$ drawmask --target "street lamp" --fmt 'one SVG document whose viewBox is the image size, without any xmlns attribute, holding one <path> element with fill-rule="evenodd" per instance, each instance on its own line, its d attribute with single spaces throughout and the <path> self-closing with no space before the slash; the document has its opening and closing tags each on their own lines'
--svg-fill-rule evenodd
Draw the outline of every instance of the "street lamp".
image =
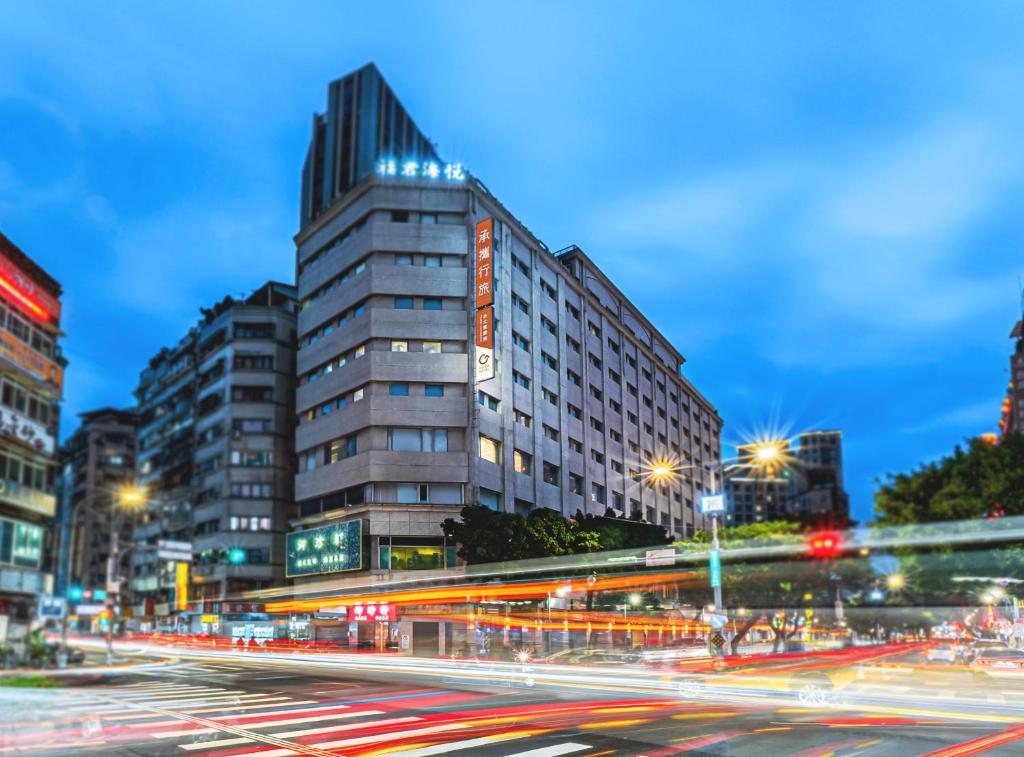
<svg viewBox="0 0 1024 757">
<path fill-rule="evenodd" d="M 112 645 L 114 628 L 117 621 L 115 611 L 120 605 L 120 558 L 121 554 L 120 543 L 120 533 L 123 513 L 133 514 L 143 508 L 149 500 L 146 488 L 132 484 L 123 484 L 117 488 L 112 505 L 110 541 L 110 550 L 107 563 L 106 609 L 107 613 L 107 665 L 113 664 L 113 652 Z"/>
<path fill-rule="evenodd" d="M 903 574 L 898 572 L 890 574 L 886 578 L 886 584 L 889 589 L 895 591 L 901 591 L 905 586 L 905 578 Z"/>
</svg>

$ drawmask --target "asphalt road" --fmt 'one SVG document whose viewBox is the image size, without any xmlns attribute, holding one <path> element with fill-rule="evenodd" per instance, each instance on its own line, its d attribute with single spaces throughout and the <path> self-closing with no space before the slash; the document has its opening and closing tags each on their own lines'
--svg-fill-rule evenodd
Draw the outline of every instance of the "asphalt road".
<svg viewBox="0 0 1024 757">
<path fill-rule="evenodd" d="M 75 686 L 44 690 L 0 689 L 0 753 L 71 755 L 217 755 L 344 755 L 524 757 L 685 754 L 818 757 L 891 756 L 1024 755 L 1024 691 L 1002 686 L 979 686 L 959 667 L 921 667 L 922 659 L 892 660 L 888 674 L 863 681 L 848 706 L 807 708 L 780 698 L 755 701 L 717 697 L 688 701 L 675 697 L 623 691 L 612 681 L 581 686 L 502 686 L 499 681 L 469 684 L 449 675 L 435 679 L 275 664 L 264 659 L 237 656 L 222 658 L 184 658 L 82 680 Z M 950 686 L 951 697 L 921 698 L 928 690 L 941 691 Z M 879 699 L 872 699 L 872 686 L 880 686 Z"/>
</svg>

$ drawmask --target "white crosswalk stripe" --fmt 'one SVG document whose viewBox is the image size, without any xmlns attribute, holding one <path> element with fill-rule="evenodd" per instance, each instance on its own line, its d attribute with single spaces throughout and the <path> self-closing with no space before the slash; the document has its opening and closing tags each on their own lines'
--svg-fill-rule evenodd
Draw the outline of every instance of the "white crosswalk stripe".
<svg viewBox="0 0 1024 757">
<path fill-rule="evenodd" d="M 313 722 L 328 722 L 333 720 L 348 719 L 361 716 L 380 715 L 384 711 L 374 710 L 360 711 L 294 718 L 286 718 L 270 721 L 264 721 L 236 726 L 249 730 L 260 730 L 288 725 Z M 183 736 L 190 736 L 217 732 L 217 728 L 194 728 L 184 730 L 160 732 L 150 734 L 156 738 L 171 738 Z"/>
<path fill-rule="evenodd" d="M 421 717 L 408 716 L 402 717 L 348 724 L 340 726 L 311 729 L 306 729 L 271 734 L 275 738 L 288 738 L 300 736 L 361 729 L 422 721 Z M 191 751 L 241 745 L 253 742 L 257 739 L 242 737 L 237 737 L 179 745 L 180 749 Z M 350 739 L 339 743 L 345 745 L 357 743 L 366 743 L 381 740 L 381 735 L 370 737 L 364 737 L 357 739 Z M 263 751 L 248 754 L 296 754 L 293 749 Z M 426 730 L 434 729 L 421 729 L 410 731 L 405 731 L 402 735 L 419 735 Z M 332 742 L 325 744 L 316 744 L 317 748 L 325 747 L 331 748 Z"/>
<path fill-rule="evenodd" d="M 553 745 L 507 755 L 506 757 L 557 757 L 592 748 L 588 745 L 571 742 L 561 744 Z M 390 757 L 397 757 L 397 755 L 393 755 Z"/>
</svg>

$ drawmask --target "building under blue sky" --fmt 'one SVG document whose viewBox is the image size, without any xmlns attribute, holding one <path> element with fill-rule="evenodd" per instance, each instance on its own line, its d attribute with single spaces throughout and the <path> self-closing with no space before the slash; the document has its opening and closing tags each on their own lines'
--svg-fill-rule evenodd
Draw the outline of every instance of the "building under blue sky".
<svg viewBox="0 0 1024 757">
<path fill-rule="evenodd" d="M 325 83 L 374 60 L 442 155 L 467 165 L 549 244 L 580 243 L 688 358 L 686 373 L 706 391 L 725 419 L 727 442 L 762 429 L 843 428 L 847 484 L 854 517 L 869 517 L 874 478 L 940 456 L 964 438 L 995 428 L 1008 376 L 1009 330 L 1019 316 L 1024 232 L 1019 209 L 1024 161 L 1017 144 L 1024 118 L 1020 6 L 934 4 L 733 4 L 728 10 L 681 3 L 635 7 L 569 4 L 381 3 L 361 5 L 183 4 L 153 7 L 56 3 L 8 7 L 0 31 L 0 228 L 64 284 L 67 374 L 64 432 L 72 431 L 74 414 L 97 406 L 126 404 L 146 359 L 195 320 L 199 307 L 294 274 L 293 235 L 298 231 L 300 176 L 314 111 L 321 109 Z"/>
</svg>

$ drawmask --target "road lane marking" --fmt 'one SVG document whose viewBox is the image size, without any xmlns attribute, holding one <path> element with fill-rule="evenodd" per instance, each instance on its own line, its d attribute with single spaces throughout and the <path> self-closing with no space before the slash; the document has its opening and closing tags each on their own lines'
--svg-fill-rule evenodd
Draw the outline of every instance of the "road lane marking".
<svg viewBox="0 0 1024 757">
<path fill-rule="evenodd" d="M 412 738 L 423 735 L 428 735 L 464 729 L 472 726 L 468 723 L 454 723 L 437 726 L 366 736 L 319 743 L 312 745 L 321 750 L 333 750 L 350 746 L 359 746 L 389 739 L 401 739 Z M 232 755 L 232 757 L 285 757 L 296 754 L 296 750 L 288 749 L 271 749 Z M 199 745 L 187 745 L 194 749 L 203 748 Z M 302 745 L 295 745 L 297 749 Z"/>
<path fill-rule="evenodd" d="M 221 705 L 196 708 L 176 709 L 174 713 L 184 715 L 192 715 L 213 712 L 230 712 L 239 711 L 244 713 L 251 710 L 281 707 L 286 703 L 279 701 L 275 701 L 271 703 L 254 704 L 246 701 L 241 707 L 235 707 L 228 705 Z M 149 718 L 161 717 L 161 714 L 150 712 L 140 713 L 135 709 L 122 711 L 136 714 L 108 718 L 104 715 L 102 719 L 121 720 L 139 720 Z M 315 704 L 317 700 L 296 700 L 289 703 L 296 705 Z M 131 727 L 140 727 L 147 724 L 138 724 Z"/>
<path fill-rule="evenodd" d="M 506 757 L 557 757 L 591 748 L 589 745 L 569 742 L 562 744 L 549 746 L 508 755 Z"/>
<path fill-rule="evenodd" d="M 209 720 L 234 720 L 261 717 L 267 717 L 315 712 L 321 712 L 332 709 L 348 709 L 348 705 L 340 705 L 332 703 L 328 703 L 312 707 L 299 707 L 285 708 L 263 712 L 247 714 L 243 711 L 222 715 L 210 717 Z M 132 728 L 148 728 L 166 725 L 177 725 L 180 721 L 173 719 L 153 722 L 131 724 L 126 727 Z M 271 705 L 260 705 L 260 707 L 279 707 L 280 703 Z M 295 704 L 304 704 L 316 702 L 315 700 L 309 700 Z"/>
<path fill-rule="evenodd" d="M 408 716 L 375 721 L 369 721 L 333 727 L 310 729 L 271 734 L 276 738 L 282 741 L 291 737 L 371 728 L 384 725 L 393 725 L 423 721 L 422 717 Z M 234 738 L 179 745 L 180 749 L 191 751 L 228 746 L 233 746 L 248 743 L 256 739 L 240 737 Z M 371 737 L 364 737 L 366 741 L 371 742 L 386 737 L 390 734 L 379 734 Z M 399 731 L 394 733 L 404 736 L 407 732 L 411 736 L 414 732 Z M 310 745 L 321 749 L 328 748 L 321 744 Z M 362 739 L 355 739 L 351 742 L 367 743 Z M 257 754 L 266 754 L 264 751 Z"/>
<path fill-rule="evenodd" d="M 250 730 L 272 728 L 288 725 L 313 722 L 323 722 L 365 716 L 386 714 L 382 711 L 370 710 L 368 711 L 353 711 L 331 715 L 320 715 L 309 717 L 278 719 L 264 722 L 243 724 L 245 728 Z M 216 732 L 217 728 L 209 728 L 189 729 L 151 733 L 150 735 L 156 738 L 173 738 L 183 736 L 197 735 Z"/>
</svg>

